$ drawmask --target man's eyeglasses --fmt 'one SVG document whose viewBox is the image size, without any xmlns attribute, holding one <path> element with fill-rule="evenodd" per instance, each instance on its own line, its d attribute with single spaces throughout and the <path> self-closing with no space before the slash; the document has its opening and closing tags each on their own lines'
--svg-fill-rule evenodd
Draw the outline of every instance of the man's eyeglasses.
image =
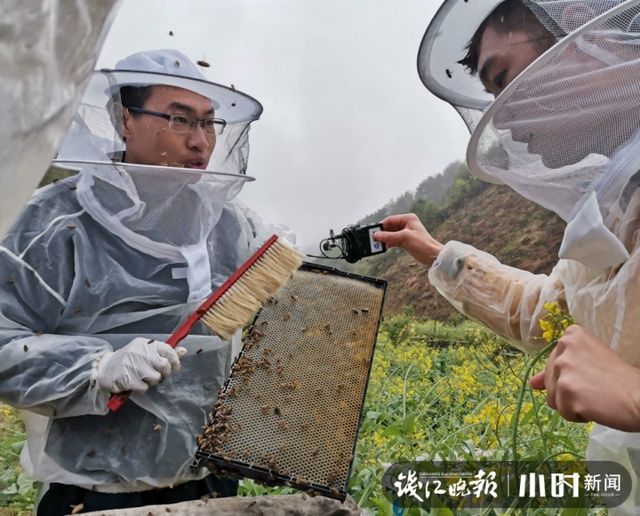
<svg viewBox="0 0 640 516">
<path fill-rule="evenodd" d="M 226 125 L 226 121 L 222 119 L 212 118 L 204 118 L 200 119 L 196 117 L 184 114 L 170 114 L 147 110 L 142 108 L 132 107 L 127 107 L 128 110 L 135 113 L 145 114 L 158 117 L 163 118 L 169 121 L 169 128 L 178 133 L 190 133 L 200 124 L 206 134 L 214 135 L 221 135 Z"/>
</svg>

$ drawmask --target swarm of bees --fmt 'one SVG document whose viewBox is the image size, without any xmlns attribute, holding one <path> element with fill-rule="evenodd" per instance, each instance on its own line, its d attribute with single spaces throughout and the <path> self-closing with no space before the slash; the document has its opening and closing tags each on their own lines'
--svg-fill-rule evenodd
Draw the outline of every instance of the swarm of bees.
<svg viewBox="0 0 640 516">
<path fill-rule="evenodd" d="M 198 446 L 202 449 L 213 453 L 217 453 L 221 452 L 222 444 L 228 442 L 229 438 L 228 432 L 231 430 L 231 417 L 232 409 L 222 401 L 218 400 L 214 406 L 214 410 L 209 417 L 209 424 L 203 428 L 204 432 L 197 440 Z"/>
<path fill-rule="evenodd" d="M 233 373 L 237 374 L 241 376 L 244 383 L 248 383 L 250 376 L 255 372 L 257 365 L 252 359 L 248 357 L 243 355 L 238 359 L 233 367 Z"/>
</svg>

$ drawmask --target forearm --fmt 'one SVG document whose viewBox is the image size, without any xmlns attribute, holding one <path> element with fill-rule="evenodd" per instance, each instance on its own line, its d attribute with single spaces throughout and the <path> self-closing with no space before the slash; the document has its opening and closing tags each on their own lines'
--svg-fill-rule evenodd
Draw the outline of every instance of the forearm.
<svg viewBox="0 0 640 516">
<path fill-rule="evenodd" d="M 538 275 L 502 264 L 493 256 L 456 241 L 451 241 L 444 246 L 429 272 L 429 279 L 433 286 L 463 314 L 482 323 L 526 352 L 534 352 L 542 348 L 544 344 L 538 322 L 546 312 L 543 306 L 545 302 L 560 301 L 564 306 L 562 284 L 554 276 Z"/>
<path fill-rule="evenodd" d="M 95 365 L 100 356 L 111 349 L 108 343 L 98 338 L 44 334 L 38 335 L 25 333 L 11 338 L 6 330 L 0 332 L 1 339 L 0 350 L 0 400 L 12 406 L 52 417 L 67 417 L 88 414 L 105 414 L 109 393 L 98 388 L 95 381 Z"/>
</svg>

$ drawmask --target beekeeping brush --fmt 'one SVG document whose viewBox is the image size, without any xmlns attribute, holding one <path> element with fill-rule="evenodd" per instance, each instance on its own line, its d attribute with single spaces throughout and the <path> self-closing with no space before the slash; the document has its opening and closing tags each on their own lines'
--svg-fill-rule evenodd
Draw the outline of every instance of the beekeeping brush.
<svg viewBox="0 0 640 516">
<path fill-rule="evenodd" d="M 235 332 L 249 322 L 261 307 L 291 276 L 302 264 L 303 259 L 300 253 L 290 244 L 276 235 L 272 236 L 190 315 L 187 320 L 176 329 L 166 342 L 173 347 L 188 335 L 195 324 L 202 320 L 209 330 L 224 340 L 228 340 Z M 132 392 L 113 393 L 107 405 L 112 412 L 118 410 L 128 398 Z"/>
</svg>

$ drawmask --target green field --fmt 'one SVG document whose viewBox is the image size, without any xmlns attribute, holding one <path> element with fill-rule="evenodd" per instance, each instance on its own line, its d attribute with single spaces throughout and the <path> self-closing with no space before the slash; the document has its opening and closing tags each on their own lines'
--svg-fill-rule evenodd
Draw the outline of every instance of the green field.
<svg viewBox="0 0 640 516">
<path fill-rule="evenodd" d="M 0 405 L 0 516 L 16 515 L 25 515 L 30 513 L 35 493 L 34 484 L 21 470 L 18 460 L 20 451 L 25 439 L 23 426 L 19 416 L 19 412 L 5 405 Z"/>
<path fill-rule="evenodd" d="M 513 434 L 517 403 L 527 363 L 524 356 L 510 347 L 501 339 L 477 325 L 468 322 L 453 326 L 427 320 L 418 320 L 407 314 L 386 317 L 380 329 L 349 491 L 360 505 L 379 515 L 393 515 L 393 507 L 384 495 L 380 479 L 387 465 L 407 460 L 424 459 L 460 460 L 478 458 L 500 460 L 513 458 L 514 449 L 519 459 L 581 458 L 586 448 L 588 425 L 567 423 L 545 405 L 543 395 L 524 389 L 519 411 L 517 433 Z M 17 457 L 25 437 L 18 412 L 6 406 L 0 407 L 0 516 L 28 514 L 35 495 L 33 484 L 20 470 Z M 278 491 L 246 481 L 241 485 L 241 493 L 247 495 Z"/>
</svg>

